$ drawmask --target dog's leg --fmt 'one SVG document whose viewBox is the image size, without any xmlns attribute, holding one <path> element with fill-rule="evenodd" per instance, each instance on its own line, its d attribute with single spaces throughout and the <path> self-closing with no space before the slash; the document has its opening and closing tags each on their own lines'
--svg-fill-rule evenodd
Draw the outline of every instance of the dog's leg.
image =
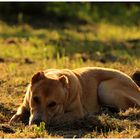
<svg viewBox="0 0 140 140">
<path fill-rule="evenodd" d="M 139 87 L 131 86 L 130 87 L 131 83 L 128 84 L 121 81 L 117 79 L 113 79 L 111 80 L 103 81 L 99 86 L 98 90 L 98 94 L 99 100 L 102 105 L 107 106 L 114 107 L 118 109 L 127 109 L 131 107 L 140 107 L 140 92 L 138 88 Z"/>
<path fill-rule="evenodd" d="M 28 119 L 26 118 L 29 117 L 29 112 L 30 114 L 29 109 L 29 105 L 30 91 L 30 84 L 27 89 L 27 91 L 25 95 L 24 100 L 22 104 L 17 110 L 16 114 L 14 115 L 13 116 L 10 120 L 9 124 L 10 123 L 11 125 L 13 122 L 17 122 L 24 119 L 24 118 Z"/>
</svg>

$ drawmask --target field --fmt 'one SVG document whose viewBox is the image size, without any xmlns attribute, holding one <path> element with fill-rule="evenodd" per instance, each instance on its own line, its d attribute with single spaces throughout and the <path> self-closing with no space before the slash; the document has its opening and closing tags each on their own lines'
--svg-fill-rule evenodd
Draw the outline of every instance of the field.
<svg viewBox="0 0 140 140">
<path fill-rule="evenodd" d="M 140 31 L 138 26 L 113 25 L 108 23 L 88 24 L 78 24 L 74 25 L 66 23 L 62 25 L 47 25 L 47 27 L 38 27 L 25 24 L 13 25 L 9 25 L 1 21 L 0 24 L 0 138 L 44 138 L 68 137 L 73 138 L 77 137 L 92 138 L 140 138 L 140 110 L 135 108 L 131 108 L 125 111 L 113 112 L 107 108 L 102 108 L 102 111 L 97 114 L 90 114 L 79 120 L 72 123 L 62 124 L 53 124 L 50 126 L 45 126 L 42 122 L 39 127 L 26 125 L 20 122 L 11 126 L 7 123 L 21 103 L 25 94 L 27 86 L 33 74 L 39 71 L 49 68 L 67 68 L 71 69 L 88 66 L 98 66 L 118 69 L 129 75 L 139 69 L 140 65 L 139 56 L 140 58 Z"/>
</svg>

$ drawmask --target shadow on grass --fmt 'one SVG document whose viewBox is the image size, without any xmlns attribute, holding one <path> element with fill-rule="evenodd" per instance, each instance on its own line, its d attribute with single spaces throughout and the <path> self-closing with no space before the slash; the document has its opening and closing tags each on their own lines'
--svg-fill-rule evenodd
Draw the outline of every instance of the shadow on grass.
<svg viewBox="0 0 140 140">
<path fill-rule="evenodd" d="M 82 119 L 77 120 L 73 122 L 63 123 L 52 122 L 52 123 L 46 126 L 47 131 L 52 135 L 60 135 L 66 137 L 64 138 L 69 138 L 78 137 L 76 138 L 82 137 L 87 134 L 95 131 L 95 132 L 100 134 L 107 133 L 113 131 L 121 132 L 124 130 L 128 129 L 129 127 L 133 128 L 133 127 L 138 129 L 140 128 L 140 124 L 139 124 L 136 122 L 139 118 L 140 120 L 140 116 L 139 114 L 140 110 L 135 109 L 131 109 L 131 108 L 123 112 L 122 113 L 115 110 L 115 111 L 111 109 L 111 110 L 107 108 L 104 107 L 100 113 L 94 114 L 88 114 Z"/>
<path fill-rule="evenodd" d="M 46 129 L 47 133 L 53 136 L 60 135 L 58 136 L 62 136 L 65 138 L 78 138 L 83 137 L 87 134 L 94 132 L 97 134 L 106 134 L 113 131 L 122 132 L 130 128 L 133 129 L 133 128 L 140 129 L 140 125 L 138 122 L 140 119 L 140 110 L 139 110 L 135 108 L 131 108 L 125 111 L 121 111 L 117 112 L 116 110 L 112 109 L 110 110 L 109 108 L 103 107 L 100 112 L 100 113 L 91 114 L 87 114 L 84 118 L 70 122 L 63 122 L 65 123 L 60 122 L 61 120 L 58 122 L 53 122 L 53 121 L 48 124 L 46 124 Z M 0 131 L 2 131 L 5 133 L 15 133 L 17 129 L 18 125 L 14 126 L 4 125 L 0 125 Z M 1 105 L 0 107 L 3 108 L 4 112 L 6 112 L 10 110 L 6 108 Z M 21 127 L 26 126 L 25 121 L 23 121 L 24 123 Z"/>
<path fill-rule="evenodd" d="M 58 135 L 62 136 L 66 138 L 71 138 L 76 137 L 78 138 L 83 136 L 95 130 L 96 131 L 100 131 L 101 133 L 101 129 L 106 131 L 110 131 L 109 130 L 107 127 L 103 126 L 103 125 L 100 120 L 99 120 L 97 116 L 93 115 L 88 115 L 86 116 L 82 119 L 77 120 L 72 122 L 63 123 L 55 122 L 50 123 L 52 124 L 46 125 L 46 127 L 47 131 L 52 135 Z"/>
<path fill-rule="evenodd" d="M 5 116 L 9 115 L 10 114 L 11 114 L 11 110 L 7 107 L 5 107 L 3 103 L 0 103 L 0 114 L 4 115 Z M 13 112 L 12 112 L 13 115 L 15 113 Z"/>
</svg>

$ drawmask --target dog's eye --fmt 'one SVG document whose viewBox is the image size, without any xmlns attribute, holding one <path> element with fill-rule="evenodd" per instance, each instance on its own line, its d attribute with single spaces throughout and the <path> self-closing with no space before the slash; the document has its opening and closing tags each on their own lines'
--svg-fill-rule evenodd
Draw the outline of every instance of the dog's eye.
<svg viewBox="0 0 140 140">
<path fill-rule="evenodd" d="M 48 107 L 51 108 L 55 106 L 56 106 L 56 102 L 52 102 L 48 104 Z"/>
<path fill-rule="evenodd" d="M 36 97 L 33 97 L 34 102 L 37 104 L 41 103 L 40 102 L 39 98 L 35 96 Z"/>
</svg>

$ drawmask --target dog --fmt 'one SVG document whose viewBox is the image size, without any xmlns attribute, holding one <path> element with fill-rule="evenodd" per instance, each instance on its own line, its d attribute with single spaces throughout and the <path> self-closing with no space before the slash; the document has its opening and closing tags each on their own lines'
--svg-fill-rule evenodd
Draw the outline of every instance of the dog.
<svg viewBox="0 0 140 140">
<path fill-rule="evenodd" d="M 32 78 L 27 90 L 24 100 L 22 104 L 18 109 L 16 114 L 11 118 L 10 123 L 16 122 L 22 119 L 24 115 L 28 112 L 30 112 L 29 125 L 34 124 L 40 124 L 42 121 L 46 123 L 52 120 L 67 121 L 72 121 L 84 117 L 85 114 L 99 112 L 102 106 L 106 106 L 124 110 L 133 107 L 140 107 L 140 90 L 137 84 L 133 81 L 131 77 L 120 71 L 113 69 L 104 68 L 96 67 L 85 67 L 81 68 L 72 70 L 66 69 L 49 69 L 45 71 L 36 73 Z"/>
<path fill-rule="evenodd" d="M 131 77 L 132 77 L 132 78 L 139 87 L 140 87 L 140 71 L 135 71 L 137 72 L 133 73 Z"/>
</svg>

